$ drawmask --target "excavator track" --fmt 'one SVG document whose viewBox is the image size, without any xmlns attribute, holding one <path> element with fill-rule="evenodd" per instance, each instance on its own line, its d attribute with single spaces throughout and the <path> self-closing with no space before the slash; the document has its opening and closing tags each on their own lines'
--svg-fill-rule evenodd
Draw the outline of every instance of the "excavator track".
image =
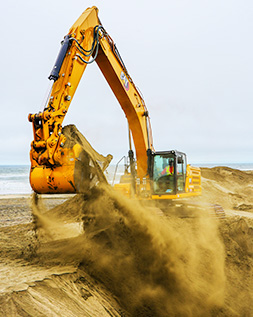
<svg viewBox="0 0 253 317">
<path fill-rule="evenodd" d="M 178 201 L 164 201 L 155 203 L 151 202 L 152 206 L 156 208 L 156 210 L 160 210 L 160 213 L 165 215 L 169 217 L 172 216 L 183 218 L 209 217 L 214 217 L 220 219 L 224 219 L 226 216 L 225 212 L 222 206 L 218 204 L 214 204 L 204 203 L 199 201 L 183 200 Z"/>
</svg>

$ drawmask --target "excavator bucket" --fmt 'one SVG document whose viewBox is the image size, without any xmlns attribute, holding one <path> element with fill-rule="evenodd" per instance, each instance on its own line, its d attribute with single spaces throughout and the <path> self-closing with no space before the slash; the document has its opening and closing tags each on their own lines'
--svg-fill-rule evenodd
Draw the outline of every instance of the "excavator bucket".
<svg viewBox="0 0 253 317">
<path fill-rule="evenodd" d="M 57 154 L 59 157 L 56 159 L 62 163 L 60 164 L 52 166 L 37 164 L 39 163 L 33 160 L 30 172 L 30 182 L 32 187 L 35 192 L 40 194 L 53 193 L 82 193 L 87 191 L 100 182 L 107 182 L 106 178 L 103 173 L 112 159 L 112 155 L 103 156 L 96 151 L 74 125 L 69 125 L 64 127 L 62 132 L 66 139 L 64 145 Z"/>
</svg>

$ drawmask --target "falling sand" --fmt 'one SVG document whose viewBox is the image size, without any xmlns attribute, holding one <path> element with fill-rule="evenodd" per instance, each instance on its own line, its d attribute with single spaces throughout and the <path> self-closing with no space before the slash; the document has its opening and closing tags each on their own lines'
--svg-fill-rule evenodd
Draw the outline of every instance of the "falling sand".
<svg viewBox="0 0 253 317">
<path fill-rule="evenodd" d="M 252 278 L 253 260 L 253 220 L 249 217 L 236 216 L 231 214 L 246 205 L 250 206 L 250 199 L 242 195 L 238 197 L 237 189 L 245 185 L 249 196 L 253 180 L 252 174 L 220 167 L 216 169 L 204 169 L 203 187 L 208 189 L 208 194 L 204 194 L 202 199 L 213 203 L 226 202 L 226 208 L 230 214 L 226 219 L 215 219 L 203 210 L 200 212 L 196 210 L 188 211 L 189 218 L 183 218 L 172 216 L 169 208 L 163 212 L 157 208 L 151 207 L 134 200 L 130 200 L 116 192 L 100 177 L 98 182 L 86 193 L 76 195 L 54 208 L 47 208 L 45 200 L 34 195 L 32 201 L 34 223 L 22 224 L 4 228 L 0 231 L 2 240 L 0 253 L 2 266 L 1 271 L 0 315 L 7 316 L 206 316 L 251 316 L 253 296 Z M 218 174 L 229 173 L 226 181 Z M 252 215 L 248 207 L 247 214 Z"/>
</svg>

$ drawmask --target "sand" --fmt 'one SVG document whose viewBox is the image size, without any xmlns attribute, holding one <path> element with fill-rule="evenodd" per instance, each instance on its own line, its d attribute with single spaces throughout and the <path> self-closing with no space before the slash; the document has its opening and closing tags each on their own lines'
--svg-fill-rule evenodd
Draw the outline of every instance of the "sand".
<svg viewBox="0 0 253 317">
<path fill-rule="evenodd" d="M 165 215 L 120 196 L 107 188 L 93 189 L 91 195 L 53 196 L 44 196 L 36 204 L 32 204 L 32 198 L 25 196 L 1 197 L 0 202 L 0 316 L 253 316 L 253 173 L 235 170 L 225 167 L 217 167 L 212 169 L 202 169 L 203 201 L 222 204 L 226 213 L 226 219 L 214 219 L 204 212 L 200 215 L 193 211 L 194 218 L 180 218 L 169 215 L 169 208 Z M 36 225 L 32 220 L 36 215 Z"/>
</svg>

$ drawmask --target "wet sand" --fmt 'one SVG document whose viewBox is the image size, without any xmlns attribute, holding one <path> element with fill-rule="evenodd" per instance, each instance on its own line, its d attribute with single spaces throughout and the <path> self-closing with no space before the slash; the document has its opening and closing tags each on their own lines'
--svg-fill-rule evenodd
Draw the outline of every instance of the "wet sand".
<svg viewBox="0 0 253 317">
<path fill-rule="evenodd" d="M 98 196 L 96 202 L 91 204 L 77 196 L 44 196 L 42 200 L 43 206 L 43 215 L 37 214 L 36 231 L 32 213 L 37 213 L 32 206 L 30 196 L 2 196 L 0 200 L 0 316 L 176 316 L 252 316 L 253 302 L 253 172 L 244 172 L 222 167 L 212 169 L 202 169 L 203 201 L 222 204 L 227 215 L 225 220 L 214 220 L 207 217 L 196 219 L 182 219 L 166 216 L 152 215 L 116 196 Z M 79 211 L 85 209 L 93 210 L 102 209 L 96 216 L 99 220 L 94 227 L 89 224 L 87 231 L 92 230 L 85 237 L 82 231 L 83 223 L 89 223 L 92 217 Z"/>
</svg>

